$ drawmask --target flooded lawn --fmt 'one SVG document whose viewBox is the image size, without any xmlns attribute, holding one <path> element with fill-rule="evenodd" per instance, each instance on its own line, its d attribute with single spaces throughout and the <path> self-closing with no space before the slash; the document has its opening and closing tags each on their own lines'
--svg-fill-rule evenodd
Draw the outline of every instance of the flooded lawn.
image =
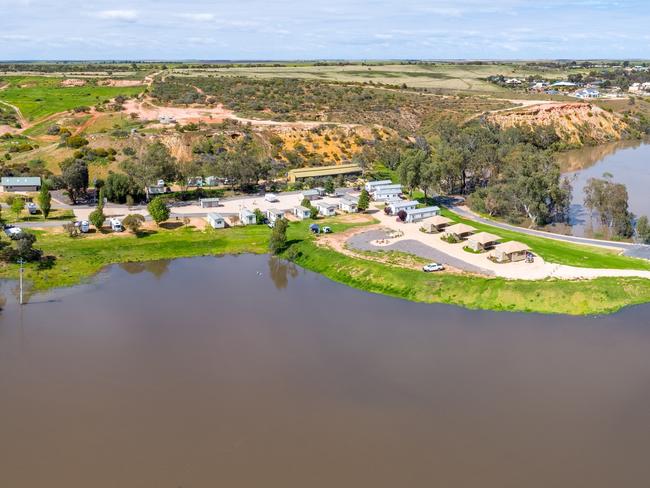
<svg viewBox="0 0 650 488">
<path fill-rule="evenodd" d="M 269 257 L 244 255 L 113 266 L 85 286 L 34 296 L 22 310 L 17 307 L 15 283 L 4 283 L 0 289 L 7 302 L 0 316 L 0 486 L 11 488 L 224 487 L 330 488 L 335 487 L 449 487 L 516 488 L 580 487 L 599 488 L 645 486 L 650 475 L 650 306 L 633 307 L 607 317 L 562 317 L 470 311 L 452 306 L 416 304 L 354 290 Z"/>
<path fill-rule="evenodd" d="M 591 236 L 601 231 L 595 219 L 592 224 L 589 212 L 583 207 L 584 195 L 584 188 L 589 178 L 602 178 L 605 173 L 611 174 L 615 182 L 625 184 L 629 195 L 629 209 L 637 216 L 646 215 L 650 217 L 650 198 L 647 193 L 650 186 L 650 141 L 624 141 L 617 143 L 585 148 L 561 154 L 559 160 L 563 169 L 572 180 L 573 188 L 573 203 L 571 213 L 571 222 L 574 235 L 583 236 Z"/>
</svg>

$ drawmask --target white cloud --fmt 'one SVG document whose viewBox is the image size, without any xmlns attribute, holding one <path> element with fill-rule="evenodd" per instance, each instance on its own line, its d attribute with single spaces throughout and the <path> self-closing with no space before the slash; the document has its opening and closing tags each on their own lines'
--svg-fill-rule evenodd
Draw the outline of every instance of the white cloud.
<svg viewBox="0 0 650 488">
<path fill-rule="evenodd" d="M 179 15 L 179 17 L 189 20 L 197 22 L 209 22 L 215 20 L 215 15 L 211 13 L 184 13 Z"/>
<path fill-rule="evenodd" d="M 128 9 L 117 9 L 115 10 L 106 10 L 98 12 L 96 15 L 98 18 L 108 20 L 116 20 L 130 22 L 135 22 L 138 18 L 138 12 L 134 10 Z"/>
</svg>

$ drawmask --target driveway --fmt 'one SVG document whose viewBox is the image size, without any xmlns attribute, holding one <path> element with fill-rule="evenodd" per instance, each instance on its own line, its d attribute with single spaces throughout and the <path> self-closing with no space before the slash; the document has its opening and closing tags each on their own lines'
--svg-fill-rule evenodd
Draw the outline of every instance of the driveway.
<svg viewBox="0 0 650 488">
<path fill-rule="evenodd" d="M 411 254 L 464 271 L 489 276 L 494 276 L 495 272 L 472 264 L 452 256 L 440 250 L 413 239 L 399 239 L 388 245 L 380 246 L 373 244 L 373 241 L 387 238 L 387 231 L 379 230 L 374 230 L 357 234 L 348 239 L 347 245 L 352 248 L 361 251 L 369 251 L 373 252 L 384 251 L 399 251 Z"/>
</svg>

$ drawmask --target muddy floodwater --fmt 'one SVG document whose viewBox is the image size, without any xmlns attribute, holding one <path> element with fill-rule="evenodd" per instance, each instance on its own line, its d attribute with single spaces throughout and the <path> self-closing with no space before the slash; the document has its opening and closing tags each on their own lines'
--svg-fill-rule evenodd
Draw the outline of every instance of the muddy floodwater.
<svg viewBox="0 0 650 488">
<path fill-rule="evenodd" d="M 646 215 L 650 217 L 650 196 L 648 192 L 650 185 L 650 140 L 642 141 L 625 141 L 580 149 L 560 154 L 558 159 L 565 174 L 571 179 L 573 187 L 573 198 L 570 219 L 572 226 L 572 234 L 580 236 L 592 236 L 607 237 L 602 232 L 596 219 L 592 219 L 589 213 L 584 207 L 584 188 L 590 178 L 602 178 L 604 174 L 609 173 L 614 182 L 626 184 L 629 198 L 629 209 L 637 216 Z"/>
<path fill-rule="evenodd" d="M 650 474 L 650 306 L 633 307 L 604 317 L 565 317 L 472 311 L 452 306 L 418 304 L 357 291 L 264 256 L 215 257 L 109 267 L 88 285 L 34 296 L 22 310 L 17 307 L 15 283 L 4 283 L 0 289 L 6 301 L 0 316 L 0 486 L 10 488 L 177 488 L 252 487 L 305 488 L 362 487 L 601 488 L 649 486 Z"/>
</svg>

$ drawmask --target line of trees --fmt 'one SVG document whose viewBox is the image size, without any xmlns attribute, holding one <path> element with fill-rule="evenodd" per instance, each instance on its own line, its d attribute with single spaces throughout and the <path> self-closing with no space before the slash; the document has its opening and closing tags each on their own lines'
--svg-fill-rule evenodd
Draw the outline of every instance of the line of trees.
<svg viewBox="0 0 650 488">
<path fill-rule="evenodd" d="M 438 136 L 430 142 L 418 138 L 411 148 L 401 152 L 397 173 L 402 184 L 411 192 L 416 189 L 422 189 L 426 197 L 433 193 L 454 194 L 469 196 L 468 203 L 477 211 L 519 223 L 527 220 L 533 227 L 553 222 L 566 221 L 571 198 L 571 186 L 568 180 L 562 178 L 559 166 L 551 154 L 559 138 L 549 129 L 541 128 L 533 130 L 517 128 L 503 130 L 478 121 L 464 126 L 445 121 L 437 130 Z"/>
</svg>

